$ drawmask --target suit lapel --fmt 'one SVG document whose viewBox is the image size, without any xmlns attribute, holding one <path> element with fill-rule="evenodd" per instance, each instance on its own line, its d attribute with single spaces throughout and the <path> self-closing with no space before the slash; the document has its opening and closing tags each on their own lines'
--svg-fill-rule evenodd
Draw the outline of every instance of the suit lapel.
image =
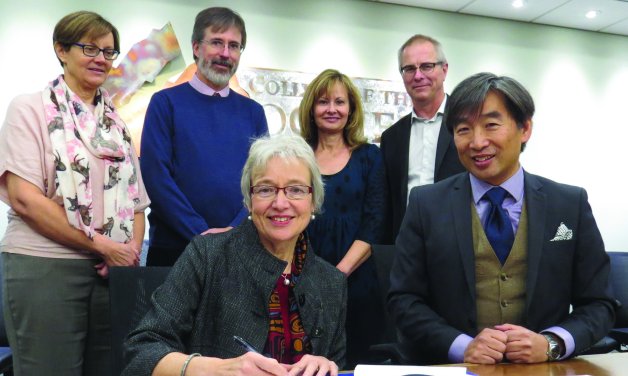
<svg viewBox="0 0 628 376">
<path fill-rule="evenodd" d="M 531 299 L 534 295 L 543 248 L 543 243 L 545 228 L 547 205 L 545 193 L 542 190 L 542 184 L 535 176 L 524 172 L 525 203 L 527 207 L 528 219 L 528 244 L 527 257 L 526 304 L 526 313 L 525 317 L 530 317 L 529 312 Z"/>
<path fill-rule="evenodd" d="M 403 118 L 399 134 L 400 138 L 398 139 L 396 144 L 399 148 L 400 164 L 400 169 L 402 177 L 401 194 L 403 211 L 405 214 L 405 210 L 408 194 L 408 177 L 409 155 L 409 147 L 411 134 L 412 114 L 410 113 Z"/>
<path fill-rule="evenodd" d="M 444 122 L 445 118 L 443 115 L 443 120 L 441 124 L 437 144 L 435 163 L 434 177 L 436 182 L 436 177 L 443 161 L 445 155 L 449 148 L 449 146 L 452 142 L 452 136 L 446 128 Z"/>
<path fill-rule="evenodd" d="M 453 185 L 453 190 L 450 205 L 450 210 L 453 217 L 454 227 L 465 276 L 471 297 L 475 302 L 475 258 L 473 250 L 471 215 L 471 188 L 468 173 L 458 175 Z"/>
</svg>

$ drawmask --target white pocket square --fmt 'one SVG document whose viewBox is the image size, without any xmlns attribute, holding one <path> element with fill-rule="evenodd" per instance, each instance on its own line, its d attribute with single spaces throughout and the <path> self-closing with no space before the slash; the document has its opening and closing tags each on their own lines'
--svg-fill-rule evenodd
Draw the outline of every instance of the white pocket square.
<svg viewBox="0 0 628 376">
<path fill-rule="evenodd" d="M 549 240 L 552 241 L 559 241 L 568 240 L 572 239 L 573 235 L 573 231 L 566 226 L 563 222 L 561 222 L 557 229 L 556 233 L 553 239 Z"/>
</svg>

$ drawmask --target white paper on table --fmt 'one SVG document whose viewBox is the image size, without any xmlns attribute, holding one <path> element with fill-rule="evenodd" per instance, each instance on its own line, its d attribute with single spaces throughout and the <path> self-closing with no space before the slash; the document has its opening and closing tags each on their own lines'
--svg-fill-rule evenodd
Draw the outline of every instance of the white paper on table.
<svg viewBox="0 0 628 376">
<path fill-rule="evenodd" d="M 382 365 L 357 365 L 354 371 L 354 376 L 399 376 L 412 375 L 441 376 L 466 376 L 466 367 L 444 367 L 422 366 L 404 366 Z"/>
</svg>

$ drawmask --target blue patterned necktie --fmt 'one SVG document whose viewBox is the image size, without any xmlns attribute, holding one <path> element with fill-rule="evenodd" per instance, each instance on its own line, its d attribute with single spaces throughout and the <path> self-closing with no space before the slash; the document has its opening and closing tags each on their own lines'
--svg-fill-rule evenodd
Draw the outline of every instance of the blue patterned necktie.
<svg viewBox="0 0 628 376">
<path fill-rule="evenodd" d="M 506 211 L 502 208 L 502 204 L 505 198 L 508 194 L 506 190 L 500 187 L 494 187 L 485 193 L 484 198 L 488 200 L 490 204 L 490 209 L 484 226 L 486 235 L 495 253 L 502 265 L 505 263 L 514 242 L 514 235 L 510 219 Z"/>
</svg>

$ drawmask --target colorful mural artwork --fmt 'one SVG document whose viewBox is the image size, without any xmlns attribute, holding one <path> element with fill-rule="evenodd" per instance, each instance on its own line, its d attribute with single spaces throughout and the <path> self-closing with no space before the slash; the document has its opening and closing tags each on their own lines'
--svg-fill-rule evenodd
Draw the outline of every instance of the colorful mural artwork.
<svg viewBox="0 0 628 376">
<path fill-rule="evenodd" d="M 135 44 L 123 59 L 119 65 L 111 70 L 107 81 L 104 86 L 112 97 L 115 105 L 119 108 L 127 104 L 133 95 L 146 83 L 152 83 L 167 63 L 180 56 L 181 52 L 179 44 L 171 24 L 167 23 L 161 30 L 152 30 L 147 38 Z"/>
<path fill-rule="evenodd" d="M 183 71 L 185 64 L 178 41 L 171 24 L 167 23 L 163 28 L 151 31 L 147 38 L 134 44 L 118 65 L 111 70 L 109 77 L 103 86 L 109 92 L 120 115 L 127 125 L 130 131 L 136 149 L 139 153 L 141 134 L 146 108 L 153 93 L 164 88 L 169 79 Z"/>
</svg>

